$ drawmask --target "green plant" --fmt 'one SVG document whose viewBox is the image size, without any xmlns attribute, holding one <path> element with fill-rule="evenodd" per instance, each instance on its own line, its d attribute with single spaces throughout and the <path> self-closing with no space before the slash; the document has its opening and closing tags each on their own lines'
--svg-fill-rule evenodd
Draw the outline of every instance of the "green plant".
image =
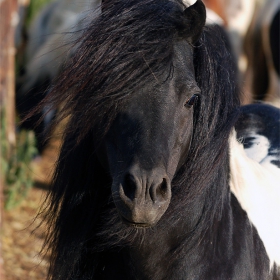
<svg viewBox="0 0 280 280">
<path fill-rule="evenodd" d="M 3 110 L 1 113 L 1 169 L 0 171 L 3 178 L 4 186 L 4 198 L 5 208 L 8 209 L 12 208 L 18 205 L 27 194 L 29 189 L 33 186 L 33 173 L 31 167 L 31 162 L 34 157 L 37 153 L 37 150 L 35 146 L 35 137 L 33 131 L 28 131 L 22 130 L 17 133 L 17 142 L 15 147 L 9 148 L 9 144 L 6 135 L 6 130 L 5 123 L 6 125 L 5 114 Z"/>
<path fill-rule="evenodd" d="M 29 6 L 28 5 L 27 16 L 27 24 L 29 24 L 33 19 L 36 15 L 39 10 L 43 8 L 43 6 L 50 2 L 54 1 L 52 0 L 31 0 Z"/>
</svg>

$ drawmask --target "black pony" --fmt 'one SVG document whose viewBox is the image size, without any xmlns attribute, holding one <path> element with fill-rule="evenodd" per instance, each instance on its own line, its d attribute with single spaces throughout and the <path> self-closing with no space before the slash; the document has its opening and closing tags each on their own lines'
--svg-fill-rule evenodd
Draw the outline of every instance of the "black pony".
<svg viewBox="0 0 280 280">
<path fill-rule="evenodd" d="M 205 8 L 201 0 L 187 8 L 180 0 L 130 0 L 126 1 L 107 1 L 102 3 L 102 13 L 87 29 L 78 42 L 79 46 L 71 62 L 47 99 L 61 109 L 61 118 L 69 117 L 48 203 L 46 214 L 49 230 L 45 245 L 51 250 L 51 262 L 48 279 L 154 279 L 236 279 L 274 279 L 263 243 L 229 188 L 229 135 L 238 117 L 239 101 L 231 58 L 217 27 L 205 27 Z"/>
</svg>

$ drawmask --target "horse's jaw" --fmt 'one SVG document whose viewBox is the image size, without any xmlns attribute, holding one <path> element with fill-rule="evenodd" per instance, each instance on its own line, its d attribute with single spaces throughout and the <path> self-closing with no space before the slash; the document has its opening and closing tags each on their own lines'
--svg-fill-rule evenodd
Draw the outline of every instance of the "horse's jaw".
<svg viewBox="0 0 280 280">
<path fill-rule="evenodd" d="M 123 223 L 124 224 L 129 227 L 140 229 L 144 229 L 152 227 L 152 226 L 157 223 L 152 224 L 148 223 L 137 223 L 130 221 L 125 218 L 120 214 L 119 213 L 120 217 L 120 218 Z"/>
</svg>

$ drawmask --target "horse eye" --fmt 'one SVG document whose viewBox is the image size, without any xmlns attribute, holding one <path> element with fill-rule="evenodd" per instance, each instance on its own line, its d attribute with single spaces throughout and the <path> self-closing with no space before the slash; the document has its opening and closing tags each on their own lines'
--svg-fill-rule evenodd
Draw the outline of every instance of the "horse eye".
<svg viewBox="0 0 280 280">
<path fill-rule="evenodd" d="M 198 98 L 199 97 L 198 94 L 194 94 L 185 104 L 184 106 L 188 108 L 192 107 L 194 105 Z"/>
</svg>

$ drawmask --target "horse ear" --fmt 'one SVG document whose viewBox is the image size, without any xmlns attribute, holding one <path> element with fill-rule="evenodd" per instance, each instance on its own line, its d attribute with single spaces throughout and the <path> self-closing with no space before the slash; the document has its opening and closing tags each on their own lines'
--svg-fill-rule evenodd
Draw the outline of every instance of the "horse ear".
<svg viewBox="0 0 280 280">
<path fill-rule="evenodd" d="M 184 10 L 184 14 L 187 19 L 188 19 L 189 23 L 189 29 L 187 32 L 190 43 L 195 44 L 193 43 L 197 42 L 201 35 L 204 25 L 205 27 L 206 17 L 206 10 L 204 5 L 202 1 L 201 0 L 197 0 L 196 3 L 195 3 Z"/>
</svg>

